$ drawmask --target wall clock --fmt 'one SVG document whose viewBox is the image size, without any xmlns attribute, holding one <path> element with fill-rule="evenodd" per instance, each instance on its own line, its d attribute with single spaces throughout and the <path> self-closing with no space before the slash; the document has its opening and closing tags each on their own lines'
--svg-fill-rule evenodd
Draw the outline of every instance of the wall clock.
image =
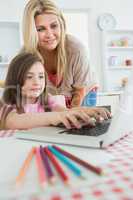
<svg viewBox="0 0 133 200">
<path fill-rule="evenodd" d="M 97 20 L 97 24 L 99 29 L 102 30 L 110 30 L 115 28 L 116 26 L 116 20 L 112 14 L 108 13 L 103 13 L 105 14 L 100 15 Z"/>
</svg>

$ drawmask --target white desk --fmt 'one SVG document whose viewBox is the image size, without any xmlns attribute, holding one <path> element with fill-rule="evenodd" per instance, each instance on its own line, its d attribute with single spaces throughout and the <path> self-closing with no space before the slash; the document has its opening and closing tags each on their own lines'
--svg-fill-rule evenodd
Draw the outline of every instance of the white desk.
<svg viewBox="0 0 133 200">
<path fill-rule="evenodd" d="M 102 162 L 99 164 L 102 168 L 105 174 L 100 177 L 89 171 L 83 170 L 88 180 L 80 180 L 71 173 L 70 172 L 72 186 L 70 187 L 64 186 L 58 178 L 56 185 L 49 185 L 43 192 L 39 188 L 37 173 L 34 162 L 34 160 L 30 167 L 26 177 L 24 181 L 24 185 L 17 192 L 17 199 L 21 200 L 21 198 L 25 200 L 28 199 L 35 199 L 35 195 L 38 200 L 53 200 L 53 196 L 57 195 L 59 200 L 77 200 L 76 196 L 80 196 L 78 199 L 86 200 L 90 199 L 95 200 L 104 200 L 102 199 L 111 200 L 121 200 L 125 199 L 132 200 L 133 180 L 133 158 L 132 154 L 133 150 L 133 133 L 130 133 L 113 145 L 107 148 L 107 152 L 108 152 L 115 157 L 109 162 Z M 0 174 L 1 180 L 0 195 L 5 195 L 10 197 L 9 199 L 15 195 L 10 184 L 8 184 L 8 180 L 11 183 L 18 172 L 21 165 L 27 154 L 27 151 L 34 145 L 40 145 L 40 143 L 21 141 L 16 142 L 9 140 L 5 139 L 0 139 L 0 152 L 1 166 L 0 170 L 4 170 Z M 82 158 L 86 158 L 91 159 L 90 155 L 93 157 L 94 151 L 89 152 L 87 149 L 82 149 L 75 147 L 70 147 L 66 146 L 65 148 L 69 151 L 75 154 L 80 156 Z M 98 153 L 95 158 L 97 163 L 97 159 L 103 155 Z M 29 195 L 33 198 L 23 198 Z M 1 200 L 5 199 L 0 197 Z"/>
<path fill-rule="evenodd" d="M 12 186 L 21 166 L 32 146 L 37 146 L 41 145 L 46 146 L 47 144 L 45 143 L 25 141 L 23 140 L 16 140 L 13 138 L 9 139 L 5 138 L 7 139 L 0 139 L 0 158 L 1 162 L 0 173 L 1 180 L 0 181 L 0 199 L 4 199 L 7 195 L 10 197 L 14 195 L 15 195 L 15 190 L 13 190 Z M 109 162 L 109 161 L 114 158 L 108 153 L 103 150 L 90 149 L 77 147 L 67 146 L 63 145 L 63 149 L 64 149 L 91 163 L 99 166 Z M 36 164 L 34 159 L 32 162 L 24 179 L 24 184 L 17 193 L 17 198 L 21 197 L 22 193 L 26 195 L 32 193 L 38 194 L 40 191 L 39 181 L 38 181 Z M 64 168 L 67 172 L 67 173 L 70 177 L 71 182 L 74 188 L 77 190 L 76 188 L 82 186 L 82 185 L 91 184 L 100 179 L 100 177 L 94 173 L 83 168 L 84 175 L 86 178 L 86 180 L 82 180 L 77 177 L 64 166 Z M 56 185 L 52 186 L 48 184 L 47 191 L 48 191 L 45 195 L 45 197 L 51 197 L 57 191 L 62 191 L 61 193 L 66 196 L 69 193 L 71 193 L 72 188 L 70 188 L 66 187 L 60 179 L 58 175 Z M 3 153 L 4 151 L 4 155 L 3 157 Z"/>
</svg>

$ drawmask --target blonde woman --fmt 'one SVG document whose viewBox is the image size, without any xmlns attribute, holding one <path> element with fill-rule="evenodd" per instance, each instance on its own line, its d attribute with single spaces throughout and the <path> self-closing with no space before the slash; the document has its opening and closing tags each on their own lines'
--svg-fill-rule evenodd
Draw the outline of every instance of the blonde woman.
<svg viewBox="0 0 133 200">
<path fill-rule="evenodd" d="M 45 71 L 47 72 L 47 88 L 49 93 L 54 94 L 61 94 L 65 95 L 66 103 L 67 107 L 71 107 L 80 106 L 88 89 L 92 87 L 93 84 L 91 80 L 90 73 L 89 63 L 87 54 L 85 48 L 77 39 L 70 35 L 66 35 L 66 26 L 64 18 L 60 9 L 50 0 L 29 0 L 25 8 L 23 18 L 23 28 L 24 50 L 29 52 L 38 54 L 44 62 Z"/>
</svg>

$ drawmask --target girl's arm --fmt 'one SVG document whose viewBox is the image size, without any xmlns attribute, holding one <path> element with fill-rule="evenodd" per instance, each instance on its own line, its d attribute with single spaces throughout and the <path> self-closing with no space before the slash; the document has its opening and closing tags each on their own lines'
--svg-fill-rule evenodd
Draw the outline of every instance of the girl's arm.
<svg viewBox="0 0 133 200">
<path fill-rule="evenodd" d="M 89 124 L 90 119 L 89 115 L 88 115 L 83 111 L 79 112 L 78 110 L 68 110 L 70 111 L 57 112 L 53 112 L 35 113 L 25 113 L 19 114 L 13 111 L 9 113 L 5 120 L 5 128 L 8 129 L 27 129 L 44 126 L 55 125 L 59 125 L 57 124 L 62 123 L 69 129 L 73 125 L 78 128 L 82 127 L 81 126 L 81 120 L 87 123 L 88 122 Z"/>
</svg>

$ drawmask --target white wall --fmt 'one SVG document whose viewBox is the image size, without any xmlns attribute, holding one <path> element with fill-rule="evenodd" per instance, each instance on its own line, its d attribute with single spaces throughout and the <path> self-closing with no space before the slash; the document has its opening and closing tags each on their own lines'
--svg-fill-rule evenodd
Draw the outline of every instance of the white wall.
<svg viewBox="0 0 133 200">
<path fill-rule="evenodd" d="M 101 56 L 100 34 L 100 32 L 98 28 L 97 29 L 97 24 L 96 24 L 98 16 L 102 14 L 103 13 L 108 12 L 112 14 L 116 19 L 117 23 L 117 27 L 115 28 L 126 29 L 133 29 L 133 9 L 132 11 L 133 5 L 133 1 L 131 0 L 77 0 L 79 1 L 75 0 L 71 1 L 72 0 L 56 0 L 56 1 L 60 7 L 71 8 L 78 8 L 76 9 L 83 8 L 90 8 L 91 12 L 91 22 L 90 26 L 91 28 L 90 41 L 90 45 L 91 67 L 94 68 L 96 69 L 94 70 L 98 73 L 98 77 L 101 84 L 102 86 L 102 79 L 103 79 L 102 75 Z"/>
<path fill-rule="evenodd" d="M 100 36 L 100 32 L 97 27 L 96 22 L 98 16 L 103 13 L 107 12 L 112 13 L 112 14 L 116 19 L 117 23 L 117 27 L 115 28 L 126 29 L 133 29 L 133 0 L 56 0 L 57 4 L 62 8 L 74 8 L 72 9 L 78 8 L 76 9 L 85 8 L 90 8 L 91 10 L 91 17 L 90 32 L 91 30 L 90 37 L 90 45 L 89 43 L 90 48 L 90 52 L 91 60 L 90 59 L 91 67 L 98 73 L 98 77 L 100 81 L 100 83 L 102 83 L 101 64 L 101 57 Z M 24 0 L 6 0 L 2 1 L 2 0 L 0 2 L 0 20 L 20 20 L 20 19 L 22 15 L 24 5 L 28 1 Z"/>
</svg>

